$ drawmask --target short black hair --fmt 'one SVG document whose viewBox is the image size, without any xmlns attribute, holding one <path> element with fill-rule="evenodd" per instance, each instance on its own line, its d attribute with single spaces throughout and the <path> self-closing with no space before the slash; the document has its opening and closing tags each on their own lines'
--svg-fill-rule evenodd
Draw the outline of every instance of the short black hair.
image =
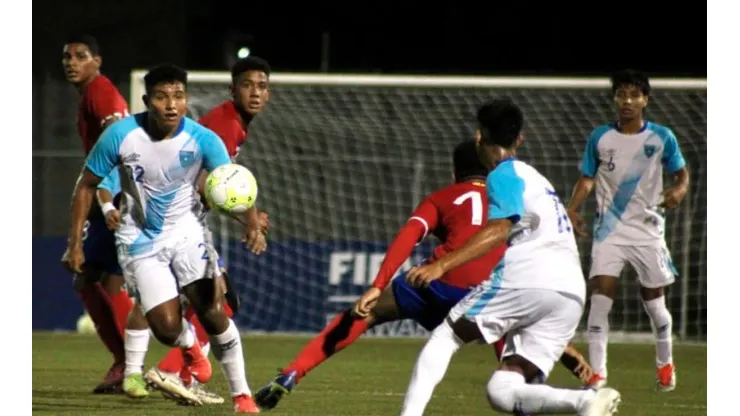
<svg viewBox="0 0 740 416">
<path fill-rule="evenodd" d="M 232 82 L 236 82 L 237 79 L 242 73 L 250 71 L 260 71 L 265 73 L 268 77 L 270 76 L 271 68 L 267 61 L 257 56 L 248 56 L 248 57 L 240 59 L 232 66 L 231 71 Z"/>
<path fill-rule="evenodd" d="M 455 148 L 453 154 L 453 167 L 455 176 L 458 181 L 462 181 L 472 177 L 486 177 L 488 173 L 488 170 L 480 161 L 477 150 L 475 140 L 468 140 L 458 144 Z"/>
<path fill-rule="evenodd" d="M 498 145 L 507 148 L 512 146 L 521 132 L 523 125 L 523 114 L 519 107 L 509 98 L 491 100 L 479 108 L 477 115 L 478 126 L 480 130 L 482 138 L 482 143 L 492 145 Z"/>
<path fill-rule="evenodd" d="M 148 71 L 144 78 L 145 88 L 148 96 L 155 85 L 162 83 L 171 83 L 180 82 L 187 88 L 187 72 L 183 69 L 175 65 L 169 64 L 164 64 L 153 68 Z"/>
<path fill-rule="evenodd" d="M 626 69 L 614 73 L 611 77 L 612 94 L 616 94 L 616 91 L 621 87 L 629 85 L 639 88 L 644 95 L 649 96 L 651 89 L 648 76 L 644 73 L 633 69 Z"/>
<path fill-rule="evenodd" d="M 93 56 L 100 56 L 100 50 L 99 45 L 97 40 L 94 36 L 86 34 L 73 34 L 75 35 L 68 36 L 66 40 L 65 45 L 72 44 L 83 44 L 87 46 Z"/>
</svg>

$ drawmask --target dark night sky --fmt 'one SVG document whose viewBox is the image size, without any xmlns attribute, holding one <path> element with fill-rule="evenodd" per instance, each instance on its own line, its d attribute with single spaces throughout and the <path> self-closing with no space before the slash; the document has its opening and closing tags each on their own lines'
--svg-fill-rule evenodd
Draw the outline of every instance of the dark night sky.
<svg viewBox="0 0 740 416">
<path fill-rule="evenodd" d="M 39 0 L 34 5 L 34 72 L 58 68 L 60 50 L 65 34 L 74 31 L 91 32 L 100 38 L 107 70 L 124 73 L 135 67 L 146 67 L 165 60 L 177 63 L 191 69 L 223 69 L 223 41 L 230 33 L 249 33 L 255 38 L 253 52 L 266 58 L 279 71 L 317 71 L 320 65 L 321 31 L 328 30 L 330 34 L 330 72 L 386 72 L 504 74 L 586 74 L 603 75 L 617 68 L 634 67 L 648 71 L 652 75 L 677 75 L 706 76 L 706 10 L 680 9 L 675 3 L 635 2 L 610 10 L 589 1 L 587 10 L 576 6 L 523 0 L 512 4 L 479 6 L 449 4 L 416 6 L 411 3 L 384 7 L 377 3 L 344 4 L 342 10 L 318 4 L 289 6 L 287 1 L 260 3 L 237 1 L 171 0 L 150 1 L 79 0 L 73 4 Z"/>
</svg>

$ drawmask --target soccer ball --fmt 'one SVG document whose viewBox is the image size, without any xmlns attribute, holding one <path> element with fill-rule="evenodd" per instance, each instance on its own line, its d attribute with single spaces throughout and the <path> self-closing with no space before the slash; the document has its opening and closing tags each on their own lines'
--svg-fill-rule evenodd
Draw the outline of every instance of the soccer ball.
<svg viewBox="0 0 740 416">
<path fill-rule="evenodd" d="M 233 214 L 240 214 L 245 212 L 254 205 L 257 197 L 258 189 L 257 183 L 253 174 L 245 167 L 238 164 L 227 164 L 219 167 L 213 170 L 206 179 L 205 192 L 206 199 L 212 207 L 222 212 Z"/>
<path fill-rule="evenodd" d="M 90 316 L 86 313 L 77 319 L 76 327 L 78 334 L 95 334 L 97 331 L 95 325 L 92 320 Z"/>
</svg>

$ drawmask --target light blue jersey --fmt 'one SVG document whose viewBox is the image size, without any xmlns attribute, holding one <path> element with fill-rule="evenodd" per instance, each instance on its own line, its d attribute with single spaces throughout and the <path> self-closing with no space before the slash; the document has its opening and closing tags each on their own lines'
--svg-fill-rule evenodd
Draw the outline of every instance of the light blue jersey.
<svg viewBox="0 0 740 416">
<path fill-rule="evenodd" d="M 120 189 L 121 194 L 121 226 L 117 233 L 119 257 L 136 257 L 154 254 L 163 246 L 159 243 L 173 236 L 180 230 L 190 227 L 203 227 L 200 218 L 201 207 L 195 186 L 201 168 L 209 172 L 222 165 L 231 163 L 223 142 L 215 133 L 189 118 L 184 118 L 175 135 L 169 140 L 153 141 L 143 128 L 146 123 L 147 113 L 139 113 L 115 123 L 105 131 L 91 151 L 86 161 L 86 168 L 95 175 L 104 179 L 102 186 L 114 193 Z"/>
<path fill-rule="evenodd" d="M 636 134 L 622 134 L 614 124 L 600 126 L 591 133 L 587 141 L 581 166 L 582 175 L 595 179 L 596 187 L 595 193 L 598 207 L 594 227 L 594 242 L 603 242 L 607 240 L 612 244 L 623 245 L 651 245 L 664 238 L 664 223 L 663 210 L 658 207 L 663 190 L 663 170 L 673 174 L 686 165 L 674 134 L 669 128 L 650 122 L 645 122 L 643 129 Z"/>
<path fill-rule="evenodd" d="M 585 284 L 574 234 L 565 209 L 552 184 L 533 167 L 519 160 L 507 159 L 498 164 L 488 175 L 486 185 L 489 202 L 488 221 L 506 219 L 513 223 L 508 240 L 509 245 L 502 260 L 493 271 L 491 278 L 493 288 L 546 289 L 572 294 L 582 300 L 585 298 Z"/>
</svg>

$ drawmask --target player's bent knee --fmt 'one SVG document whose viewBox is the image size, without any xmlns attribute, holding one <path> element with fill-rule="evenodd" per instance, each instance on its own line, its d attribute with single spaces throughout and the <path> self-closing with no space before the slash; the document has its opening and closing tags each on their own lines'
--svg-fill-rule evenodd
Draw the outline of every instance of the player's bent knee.
<svg viewBox="0 0 740 416">
<path fill-rule="evenodd" d="M 503 413 L 509 413 L 513 412 L 516 401 L 514 385 L 508 380 L 506 380 L 505 373 L 507 372 L 496 371 L 488 382 L 486 387 L 488 400 L 491 406 L 495 411 Z"/>
<path fill-rule="evenodd" d="M 591 281 L 591 290 L 592 294 L 599 294 L 613 299 L 616 293 L 617 277 L 613 276 L 606 276 L 602 275 L 600 276 L 595 276 Z"/>
<path fill-rule="evenodd" d="M 664 287 L 652 288 L 648 288 L 643 286 L 641 289 L 641 296 L 644 301 L 650 301 L 664 296 Z"/>
<path fill-rule="evenodd" d="M 182 331 L 182 319 L 179 302 L 179 299 L 172 300 L 158 305 L 150 310 L 146 314 L 146 319 L 151 330 L 155 337 L 162 343 L 166 345 L 174 345 L 179 336 Z"/>
</svg>

